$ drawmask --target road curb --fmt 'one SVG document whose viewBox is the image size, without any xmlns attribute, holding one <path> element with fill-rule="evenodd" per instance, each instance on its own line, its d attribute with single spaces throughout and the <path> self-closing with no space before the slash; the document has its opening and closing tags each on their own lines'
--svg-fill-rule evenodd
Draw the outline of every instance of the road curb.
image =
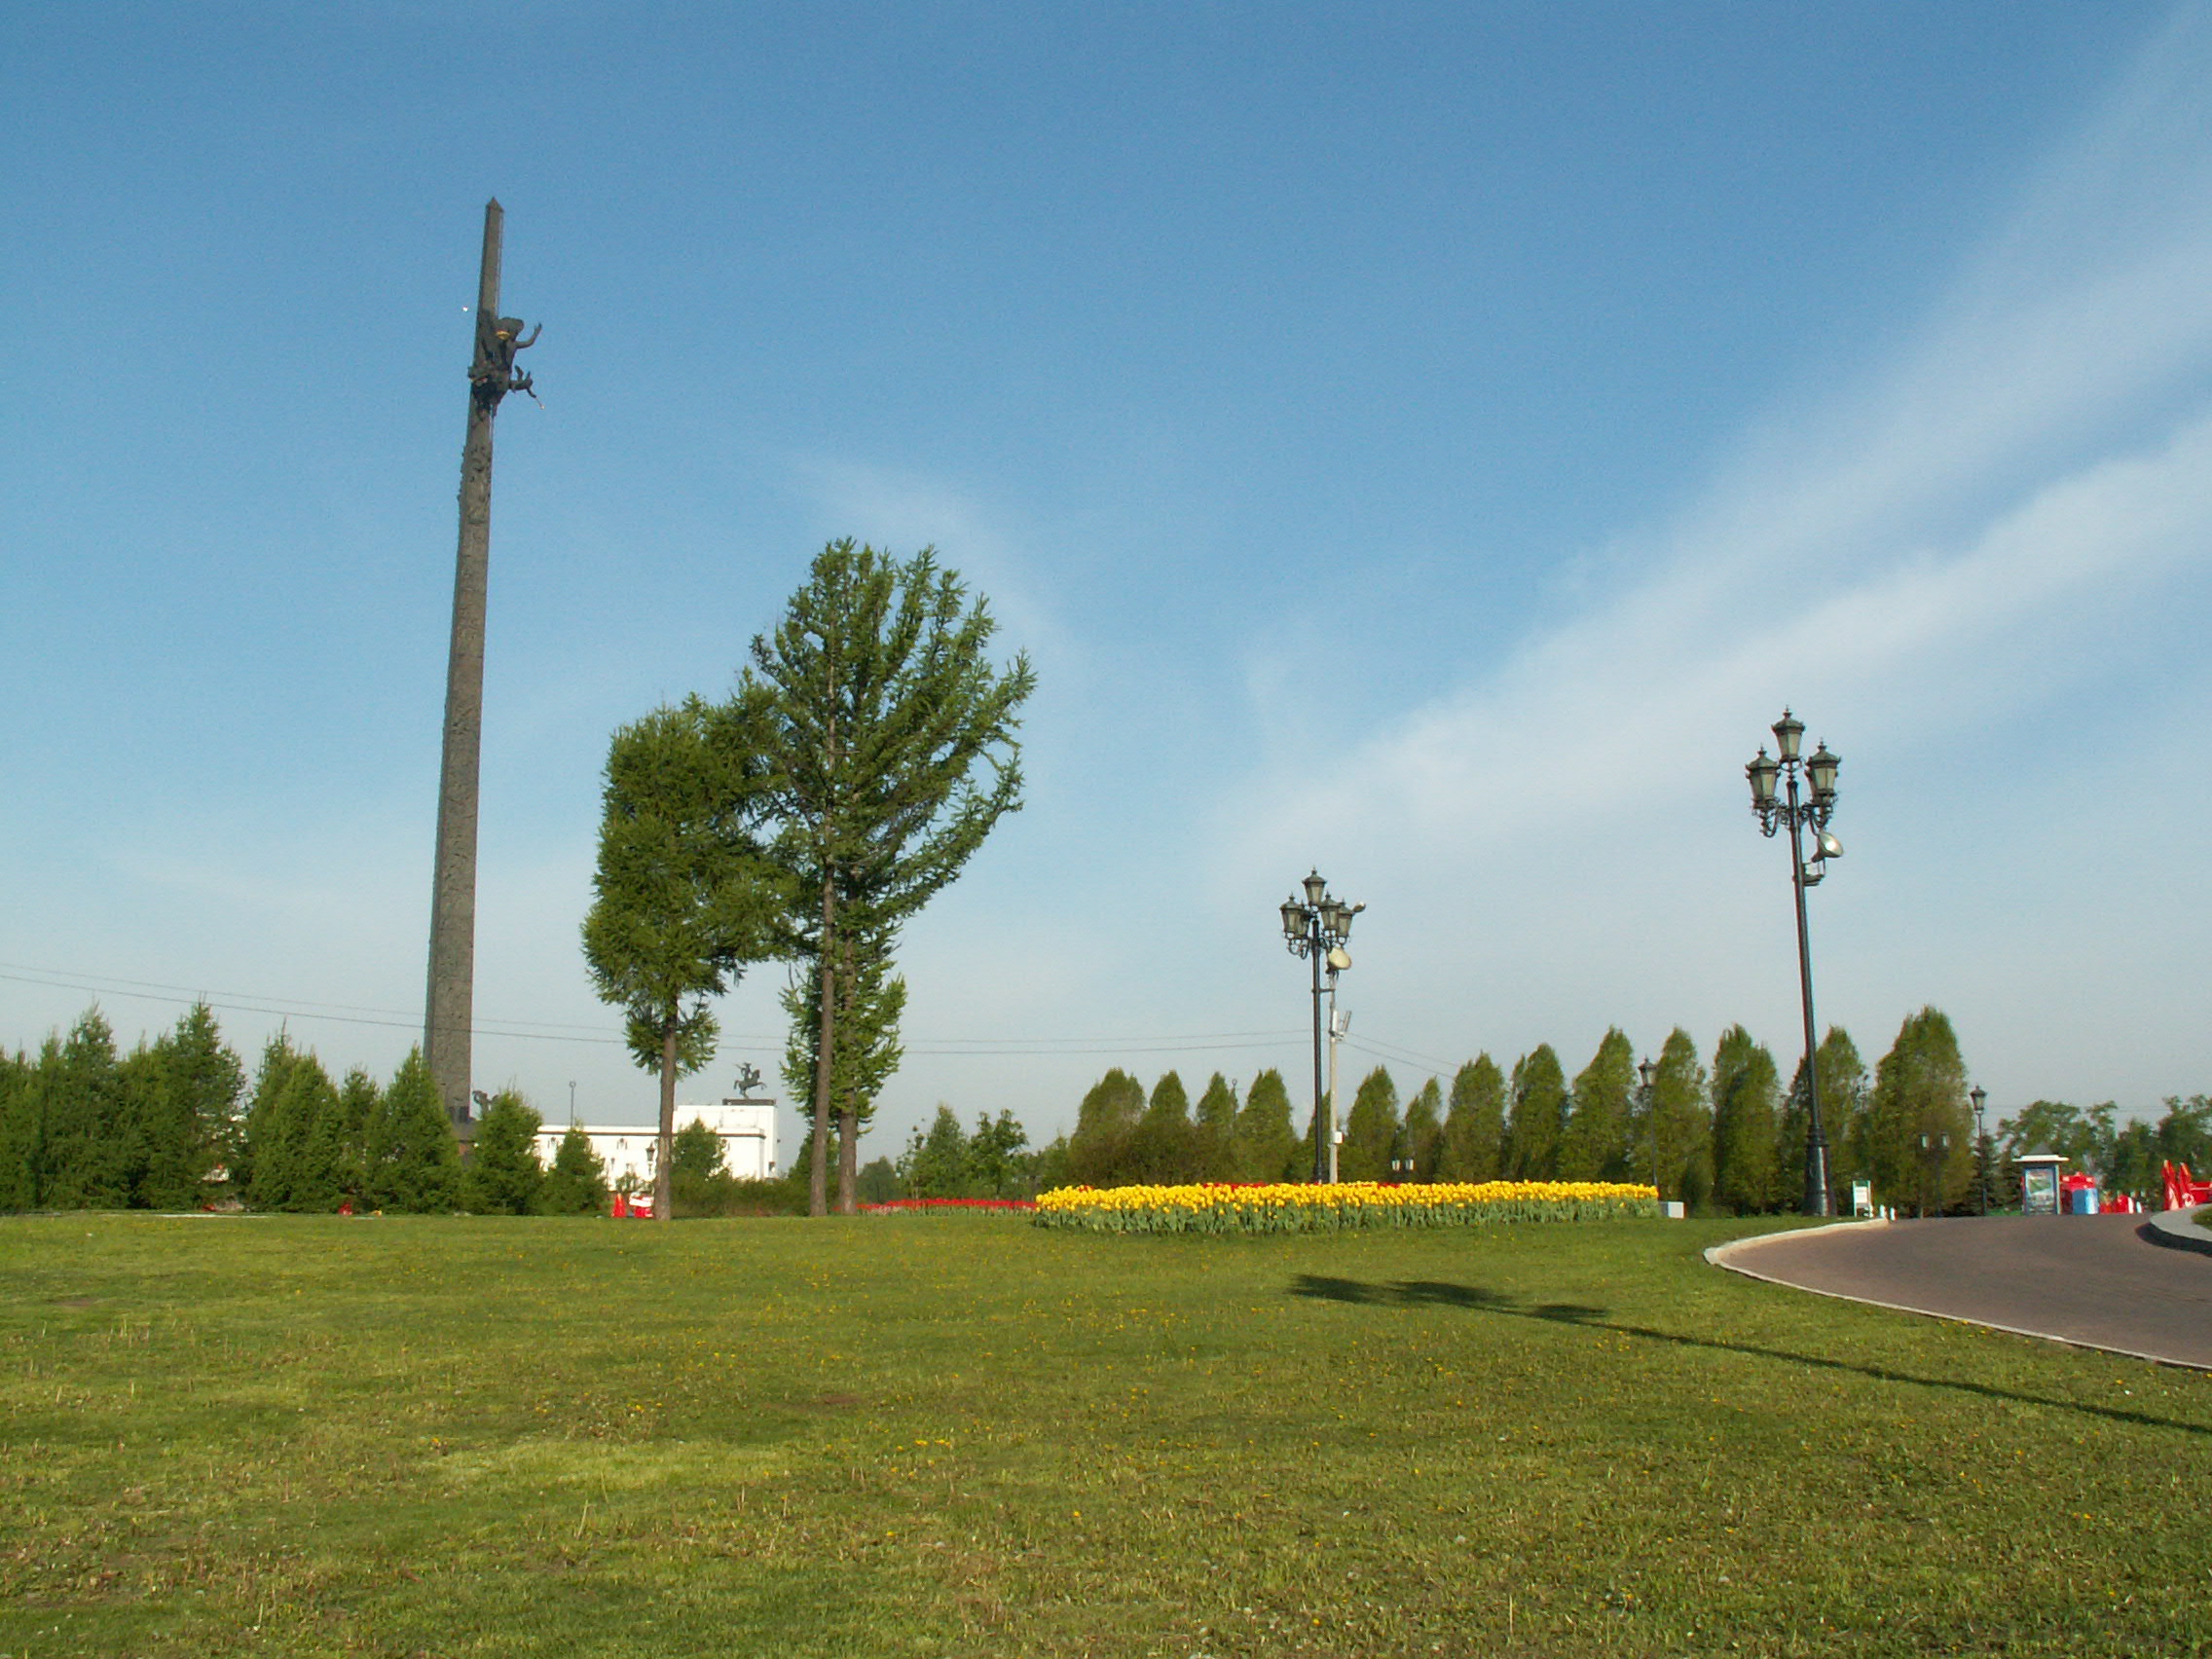
<svg viewBox="0 0 2212 1659">
<path fill-rule="evenodd" d="M 1734 1254 L 1776 1239 L 1796 1238 L 1841 1229 L 1887 1226 L 1885 1221 L 1854 1219 L 1827 1223 L 1822 1227 L 1787 1230 L 1751 1235 L 1707 1247 L 1702 1256 L 1708 1264 L 1766 1282 L 1788 1282 L 1734 1265 Z"/>
<path fill-rule="evenodd" d="M 2155 1244 L 2212 1255 L 2212 1232 L 2197 1224 L 2196 1218 L 2206 1206 L 2196 1206 L 2189 1209 L 2159 1212 L 2151 1215 L 2146 1225 L 2138 1231 L 2138 1235 Z"/>
<path fill-rule="evenodd" d="M 1825 1227 L 1757 1235 L 1709 1247 L 1702 1255 L 1710 1265 L 1757 1281 L 1799 1292 L 1892 1311 L 1906 1313 L 2180 1369 L 2212 1374 L 2212 1366 L 2164 1354 L 2092 1341 L 1915 1305 L 1862 1296 L 1802 1284 L 1742 1265 L 1734 1257 L 1762 1243 L 1777 1239 L 1799 1237 L 1845 1228 L 1889 1225 L 1878 1220 L 1832 1223 Z M 2146 1225 L 2137 1235 L 2176 1248 L 2194 1250 L 2201 1247 L 2194 1240 Z M 2185 1220 L 2193 1212 L 2165 1212 Z M 2194 1228 L 2211 1240 L 2212 1234 Z"/>
</svg>

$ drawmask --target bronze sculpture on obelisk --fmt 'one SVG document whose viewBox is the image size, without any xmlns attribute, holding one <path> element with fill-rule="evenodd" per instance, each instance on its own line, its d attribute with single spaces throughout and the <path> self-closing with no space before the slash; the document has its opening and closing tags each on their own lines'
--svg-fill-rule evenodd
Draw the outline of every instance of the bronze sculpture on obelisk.
<svg viewBox="0 0 2212 1659">
<path fill-rule="evenodd" d="M 487 203 L 460 498 L 460 524 L 444 727 L 428 966 L 424 1058 L 447 1110 L 457 1126 L 469 1122 L 477 830 L 494 422 L 501 399 L 509 390 L 531 391 L 531 378 L 514 370 L 515 352 L 535 343 L 536 331 L 521 339 L 521 320 L 498 314 L 503 211 L 496 199 Z"/>
</svg>

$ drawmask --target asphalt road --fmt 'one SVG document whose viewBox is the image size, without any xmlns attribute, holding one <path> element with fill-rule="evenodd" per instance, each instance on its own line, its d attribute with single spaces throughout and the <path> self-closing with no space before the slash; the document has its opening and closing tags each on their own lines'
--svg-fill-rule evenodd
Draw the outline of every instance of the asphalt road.
<svg viewBox="0 0 2212 1659">
<path fill-rule="evenodd" d="M 1711 1253 L 1716 1264 L 1745 1274 L 1810 1291 L 2197 1368 L 2212 1369 L 2212 1255 L 2160 1246 L 2141 1236 L 2143 1217 L 2117 1216 L 1949 1218 L 1830 1227 L 1742 1241 Z"/>
</svg>

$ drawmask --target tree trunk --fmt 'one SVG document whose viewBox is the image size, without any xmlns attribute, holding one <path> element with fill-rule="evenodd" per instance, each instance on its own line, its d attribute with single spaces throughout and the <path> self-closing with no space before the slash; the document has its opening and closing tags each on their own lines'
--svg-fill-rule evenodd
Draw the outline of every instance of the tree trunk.
<svg viewBox="0 0 2212 1659">
<path fill-rule="evenodd" d="M 680 1011 L 671 1010 L 663 1017 L 660 1079 L 660 1109 L 654 1178 L 654 1217 L 657 1222 L 673 1220 L 672 1192 L 672 1168 L 675 1121 Z"/>
<path fill-rule="evenodd" d="M 810 1172 L 810 1216 L 828 1215 L 828 1169 L 833 1048 L 835 1033 L 835 984 L 833 930 L 834 914 L 833 876 L 824 871 L 818 981 L 819 1022 L 814 1083 L 812 1155 Z"/>
<path fill-rule="evenodd" d="M 859 1134 L 857 1100 L 849 1089 L 836 1105 L 839 1136 L 838 1168 L 838 1213 L 855 1216 L 858 1212 L 857 1186 L 857 1146 Z M 857 985 L 857 969 L 848 946 L 842 952 L 844 959 L 843 982 L 849 988 Z"/>
</svg>

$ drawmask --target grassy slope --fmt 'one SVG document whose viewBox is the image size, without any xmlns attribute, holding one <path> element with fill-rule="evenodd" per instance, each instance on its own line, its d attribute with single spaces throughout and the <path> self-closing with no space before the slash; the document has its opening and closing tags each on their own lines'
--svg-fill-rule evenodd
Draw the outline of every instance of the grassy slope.
<svg viewBox="0 0 2212 1659">
<path fill-rule="evenodd" d="M 1699 1248 L 1743 1227 L 1649 1223 L 1279 1238 L 1134 1238 L 1044 1233 L 1011 1218 L 933 1215 L 811 1224 L 71 1217 L 0 1220 L 0 1653 L 205 1654 L 1652 1653 L 2208 1652 L 2211 1544 L 2200 1475 L 2212 1460 L 2212 1379 L 1784 1292 L 1705 1268 Z"/>
</svg>

